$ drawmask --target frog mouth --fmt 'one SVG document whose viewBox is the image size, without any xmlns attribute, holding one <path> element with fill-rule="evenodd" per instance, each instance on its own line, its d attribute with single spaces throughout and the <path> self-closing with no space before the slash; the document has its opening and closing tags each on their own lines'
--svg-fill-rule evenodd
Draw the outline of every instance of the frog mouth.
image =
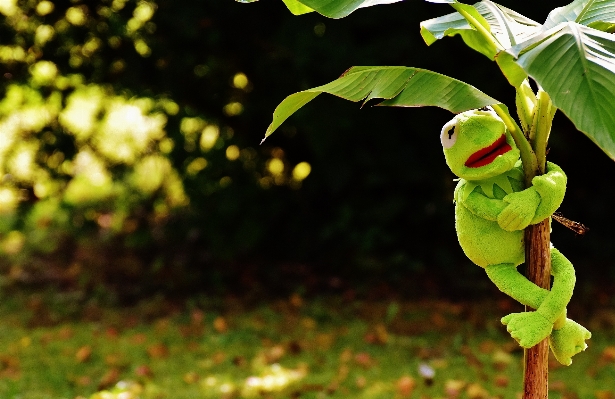
<svg viewBox="0 0 615 399">
<path fill-rule="evenodd" d="M 506 142 L 506 138 L 505 134 L 501 134 L 503 135 L 492 144 L 484 148 L 477 151 L 470 156 L 465 163 L 465 167 L 476 168 L 481 167 L 490 164 L 496 157 L 505 153 L 512 149 L 510 145 Z"/>
</svg>

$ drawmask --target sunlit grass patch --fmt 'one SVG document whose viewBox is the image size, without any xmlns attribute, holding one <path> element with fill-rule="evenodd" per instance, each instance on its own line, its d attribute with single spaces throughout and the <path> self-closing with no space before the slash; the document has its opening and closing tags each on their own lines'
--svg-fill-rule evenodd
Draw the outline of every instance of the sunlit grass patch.
<svg viewBox="0 0 615 399">
<path fill-rule="evenodd" d="M 158 299 L 128 308 L 105 308 L 91 301 L 85 305 L 71 304 L 56 294 L 3 297 L 0 315 L 0 396 L 4 398 L 89 398 L 93 399 L 168 398 L 469 398 L 515 398 L 521 389 L 522 353 L 499 325 L 496 309 L 484 304 L 453 304 L 446 302 L 400 303 L 345 301 L 339 298 L 308 300 L 295 296 L 289 300 L 264 304 L 245 310 L 232 303 L 192 300 L 189 307 Z M 551 363 L 551 398 L 593 398 L 615 390 L 615 349 L 612 331 L 595 331 L 587 352 L 577 356 L 570 368 Z"/>
</svg>

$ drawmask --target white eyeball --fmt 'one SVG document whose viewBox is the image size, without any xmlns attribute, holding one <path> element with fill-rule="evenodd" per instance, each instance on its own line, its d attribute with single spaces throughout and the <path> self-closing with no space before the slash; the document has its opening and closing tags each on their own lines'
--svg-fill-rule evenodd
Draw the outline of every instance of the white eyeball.
<svg viewBox="0 0 615 399">
<path fill-rule="evenodd" d="M 442 129 L 440 138 L 442 145 L 444 149 L 448 149 L 452 147 L 455 143 L 457 139 L 457 124 L 455 120 L 452 120 L 446 123 Z"/>
</svg>

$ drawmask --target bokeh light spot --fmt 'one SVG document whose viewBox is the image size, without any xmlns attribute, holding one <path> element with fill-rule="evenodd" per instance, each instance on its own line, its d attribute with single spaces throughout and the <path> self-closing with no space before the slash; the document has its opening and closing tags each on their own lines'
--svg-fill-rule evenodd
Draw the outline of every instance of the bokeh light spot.
<svg viewBox="0 0 615 399">
<path fill-rule="evenodd" d="M 87 20 L 85 11 L 84 11 L 83 7 L 70 7 L 66 12 L 65 16 L 67 21 L 76 26 L 81 26 L 85 24 Z"/>
<path fill-rule="evenodd" d="M 142 1 L 144 2 L 140 2 L 133 12 L 134 18 L 142 22 L 146 22 L 152 18 L 154 14 L 155 10 L 154 6 L 150 3 Z"/>
<path fill-rule="evenodd" d="M 195 175 L 207 167 L 208 163 L 206 159 L 201 157 L 199 157 L 190 162 L 187 167 L 186 170 L 189 175 Z"/>
<path fill-rule="evenodd" d="M 228 186 L 232 183 L 232 181 L 231 177 L 227 176 L 225 176 L 220 179 L 219 183 L 222 188 L 224 188 Z"/>
<path fill-rule="evenodd" d="M 266 167 L 268 171 L 275 176 L 280 175 L 283 173 L 284 169 L 284 165 L 283 161 L 277 158 L 273 158 L 269 160 L 268 159 Z"/>
<path fill-rule="evenodd" d="M 35 43 L 39 46 L 44 46 L 47 42 L 53 38 L 55 31 L 53 27 L 49 25 L 40 25 L 36 28 L 35 35 Z"/>
<path fill-rule="evenodd" d="M 235 145 L 230 145 L 226 150 L 226 156 L 228 160 L 233 161 L 237 160 L 239 158 L 240 154 L 240 149 Z"/>
<path fill-rule="evenodd" d="M 201 150 L 205 151 L 209 151 L 215 144 L 219 137 L 220 133 L 218 126 L 214 125 L 208 125 L 203 129 L 200 140 L 200 146 Z"/>
<path fill-rule="evenodd" d="M 134 46 L 136 51 L 143 57 L 147 57 L 151 54 L 151 50 L 150 48 L 144 40 L 140 39 L 136 40 L 135 39 Z"/>
<path fill-rule="evenodd" d="M 243 111 L 244 108 L 242 104 L 238 102 L 231 102 L 224 106 L 224 113 L 229 116 L 235 116 L 240 115 Z"/>
<path fill-rule="evenodd" d="M 241 89 L 245 89 L 247 86 L 249 82 L 247 76 L 243 73 L 239 72 L 241 73 L 234 74 L 236 75 L 233 78 L 233 86 L 236 88 Z"/>
<path fill-rule="evenodd" d="M 307 162 L 301 162 L 295 166 L 292 172 L 292 175 L 295 180 L 301 181 L 305 179 L 311 172 L 311 165 Z"/>
<path fill-rule="evenodd" d="M 17 0 L 0 0 L 0 13 L 1 13 L 8 17 L 15 15 L 17 11 Z"/>
<path fill-rule="evenodd" d="M 321 37 L 325 34 L 326 28 L 325 24 L 323 23 L 318 23 L 318 24 L 314 26 L 314 32 L 316 36 Z"/>
<path fill-rule="evenodd" d="M 38 85 L 48 85 L 53 83 L 58 74 L 58 68 L 53 62 L 49 61 L 39 61 L 31 67 L 30 71 L 32 75 L 33 82 Z"/>
<path fill-rule="evenodd" d="M 37 14 L 41 16 L 44 16 L 50 14 L 55 9 L 54 4 L 50 1 L 44 0 L 37 4 L 36 9 Z"/>
</svg>

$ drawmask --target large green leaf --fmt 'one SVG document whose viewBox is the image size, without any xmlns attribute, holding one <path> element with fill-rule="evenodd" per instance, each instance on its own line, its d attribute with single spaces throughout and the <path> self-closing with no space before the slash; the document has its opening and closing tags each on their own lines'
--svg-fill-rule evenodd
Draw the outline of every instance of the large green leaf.
<svg viewBox="0 0 615 399">
<path fill-rule="evenodd" d="M 615 29 L 615 0 L 576 0 L 568 5 L 554 9 L 549 15 L 544 25 L 545 30 L 550 29 L 562 22 L 576 22 L 602 31 L 613 32 Z"/>
<path fill-rule="evenodd" d="M 455 113 L 500 103 L 472 86 L 441 74 L 422 69 L 407 67 L 353 67 L 339 78 L 325 85 L 290 95 L 277 106 L 273 115 L 273 120 L 266 132 L 265 138 L 271 134 L 290 116 L 307 103 L 322 93 L 329 93 L 354 102 L 378 98 L 387 99 L 381 105 L 406 107 L 435 106 L 443 108 Z"/>
<path fill-rule="evenodd" d="M 574 22 L 565 22 L 511 49 L 510 53 L 517 58 L 517 62 L 550 96 L 555 106 L 564 112 L 579 130 L 583 132 L 614 160 L 615 157 L 615 36 Z"/>
<path fill-rule="evenodd" d="M 403 0 L 298 0 L 306 6 L 325 16 L 332 18 L 341 18 L 345 17 L 356 10 L 360 8 L 368 7 L 381 4 L 390 4 L 402 1 Z"/>
<path fill-rule="evenodd" d="M 283 1 L 292 14 L 296 15 L 300 15 L 314 11 L 314 10 L 303 4 L 297 0 L 283 0 Z"/>
<path fill-rule="evenodd" d="M 490 32 L 501 46 L 506 49 L 526 40 L 540 30 L 540 24 L 514 11 L 488 0 L 484 0 L 473 5 L 473 9 L 480 16 L 479 22 L 487 27 Z M 441 17 L 421 22 L 421 34 L 428 45 L 446 36 L 460 34 L 465 42 L 472 48 L 493 59 L 497 51 L 485 38 L 480 36 L 476 31 L 458 11 Z"/>
</svg>

